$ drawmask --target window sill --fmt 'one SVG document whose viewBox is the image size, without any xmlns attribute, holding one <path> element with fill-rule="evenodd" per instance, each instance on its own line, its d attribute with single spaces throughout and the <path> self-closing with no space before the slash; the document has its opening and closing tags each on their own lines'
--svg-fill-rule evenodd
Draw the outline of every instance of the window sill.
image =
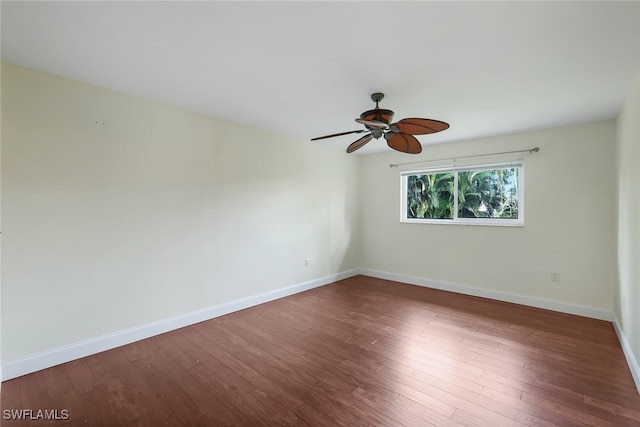
<svg viewBox="0 0 640 427">
<path fill-rule="evenodd" d="M 400 223 L 415 224 L 426 224 L 449 225 L 478 226 L 512 227 L 524 227 L 525 225 L 524 221 L 514 220 L 502 220 L 480 219 L 475 219 L 472 221 L 459 220 L 433 219 L 401 219 Z"/>
</svg>

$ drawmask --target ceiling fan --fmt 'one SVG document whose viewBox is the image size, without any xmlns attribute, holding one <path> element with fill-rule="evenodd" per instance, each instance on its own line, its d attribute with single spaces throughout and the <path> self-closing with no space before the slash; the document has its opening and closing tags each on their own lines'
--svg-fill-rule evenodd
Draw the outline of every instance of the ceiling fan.
<svg viewBox="0 0 640 427">
<path fill-rule="evenodd" d="M 371 98 L 376 104 L 375 109 L 366 111 L 359 116 L 355 121 L 364 125 L 366 129 L 344 132 L 313 138 L 312 141 L 355 133 L 361 133 L 368 132 L 368 134 L 350 144 L 347 148 L 347 153 L 351 153 L 362 147 L 374 138 L 378 139 L 384 136 L 388 146 L 393 149 L 404 153 L 417 154 L 423 150 L 420 142 L 412 135 L 419 135 L 439 132 L 449 128 L 449 124 L 437 120 L 421 118 L 406 118 L 394 123 L 390 123 L 394 115 L 394 111 L 379 108 L 378 104 L 384 97 L 384 93 L 372 93 Z"/>
</svg>

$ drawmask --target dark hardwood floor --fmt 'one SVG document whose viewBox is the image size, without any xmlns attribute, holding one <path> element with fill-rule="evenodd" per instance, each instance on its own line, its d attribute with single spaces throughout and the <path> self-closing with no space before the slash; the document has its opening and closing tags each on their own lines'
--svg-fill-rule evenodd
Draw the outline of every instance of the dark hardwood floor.
<svg viewBox="0 0 640 427">
<path fill-rule="evenodd" d="M 611 323 L 586 318 L 359 276 L 4 382 L 1 391 L 2 425 L 138 426 L 273 426 L 277 425 L 356 426 L 372 425 L 399 426 L 640 426 L 640 399 Z M 6 410 L 41 410 L 58 410 L 57 417 L 69 419 L 52 422 L 5 420 Z"/>
</svg>

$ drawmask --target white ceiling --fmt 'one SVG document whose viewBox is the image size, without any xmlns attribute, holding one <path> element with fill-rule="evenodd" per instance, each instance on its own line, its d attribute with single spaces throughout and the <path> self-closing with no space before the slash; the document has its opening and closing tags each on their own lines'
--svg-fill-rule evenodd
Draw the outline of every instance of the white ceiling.
<svg viewBox="0 0 640 427">
<path fill-rule="evenodd" d="M 640 73 L 640 2 L 283 2 L 1 2 L 1 46 L 2 60 L 251 126 L 296 137 L 303 143 L 313 137 L 363 128 L 353 120 L 374 105 L 368 96 L 377 90 L 387 94 L 380 107 L 395 110 L 395 118 L 424 117 L 450 122 L 451 128 L 438 134 L 418 136 L 423 145 L 616 117 L 635 77 Z M 342 149 L 361 135 L 350 135 L 324 140 L 325 144 Z M 388 150 L 383 139 L 371 141 L 359 154 Z"/>
</svg>

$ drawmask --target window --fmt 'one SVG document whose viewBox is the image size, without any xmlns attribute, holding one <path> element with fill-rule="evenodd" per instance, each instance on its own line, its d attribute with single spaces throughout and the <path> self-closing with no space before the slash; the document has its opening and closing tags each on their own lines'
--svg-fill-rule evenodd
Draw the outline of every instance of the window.
<svg viewBox="0 0 640 427">
<path fill-rule="evenodd" d="M 402 188 L 401 221 L 406 222 L 519 226 L 524 225 L 523 182 L 524 169 L 523 162 L 495 164 L 419 170 L 403 172 L 401 176 Z"/>
</svg>

